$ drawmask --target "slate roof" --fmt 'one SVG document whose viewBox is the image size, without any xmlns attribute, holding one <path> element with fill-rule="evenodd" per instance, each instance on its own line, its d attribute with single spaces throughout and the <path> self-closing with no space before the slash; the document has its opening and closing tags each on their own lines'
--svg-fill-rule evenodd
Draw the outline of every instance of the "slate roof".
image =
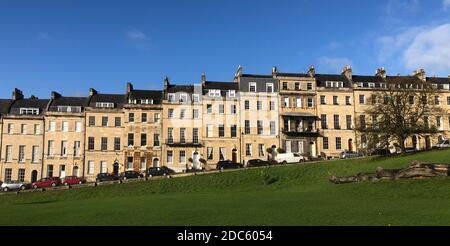
<svg viewBox="0 0 450 246">
<path fill-rule="evenodd" d="M 167 91 L 169 93 L 185 92 L 188 93 L 194 93 L 194 85 L 169 85 Z"/>
<path fill-rule="evenodd" d="M 386 79 L 387 82 L 390 83 L 409 83 L 413 82 L 416 83 L 420 83 L 421 81 L 418 77 L 414 76 L 387 76 Z"/>
<path fill-rule="evenodd" d="M 92 96 L 90 101 L 89 103 L 89 107 L 96 107 L 96 103 L 99 102 L 115 103 L 114 104 L 115 108 L 123 108 L 123 106 L 126 102 L 126 95 L 124 94 L 96 94 Z"/>
<path fill-rule="evenodd" d="M 361 75 L 353 75 L 352 77 L 352 81 L 356 83 L 361 82 L 369 82 L 378 83 L 382 83 L 386 82 L 383 77 L 379 76 L 375 76 Z"/>
<path fill-rule="evenodd" d="M 450 78 L 448 77 L 429 77 L 425 78 L 431 83 L 436 84 L 450 84 Z"/>
<path fill-rule="evenodd" d="M 271 75 L 266 75 L 250 74 L 242 74 L 241 77 L 247 78 L 245 77 L 256 78 L 273 78 L 273 76 Z"/>
<path fill-rule="evenodd" d="M 310 75 L 306 73 L 277 73 L 277 76 L 284 77 L 310 77 Z"/>
<path fill-rule="evenodd" d="M 40 110 L 40 116 L 44 112 L 50 100 L 48 99 L 26 98 L 28 99 L 23 99 L 14 101 L 12 105 L 9 113 L 11 114 L 15 114 L 19 115 L 20 113 L 20 108 L 39 108 Z"/>
<path fill-rule="evenodd" d="M 316 74 L 315 77 L 317 82 L 317 86 L 320 87 L 325 87 L 325 82 L 328 81 L 340 81 L 344 83 L 344 87 L 351 87 L 351 83 L 347 78 L 346 76 L 338 74 Z"/>
<path fill-rule="evenodd" d="M 205 84 L 204 89 L 207 90 L 211 89 L 230 90 L 239 90 L 239 86 L 238 83 L 232 82 L 224 82 L 210 81 L 206 81 Z"/>
<path fill-rule="evenodd" d="M 7 114 L 11 105 L 11 104 L 13 101 L 9 99 L 0 99 L 0 115 L 5 114 Z"/>
<path fill-rule="evenodd" d="M 163 95 L 163 91 L 159 90 L 133 90 L 128 94 L 128 98 L 133 100 L 134 99 L 150 99 L 154 100 L 155 103 L 160 102 L 162 101 Z"/>
</svg>

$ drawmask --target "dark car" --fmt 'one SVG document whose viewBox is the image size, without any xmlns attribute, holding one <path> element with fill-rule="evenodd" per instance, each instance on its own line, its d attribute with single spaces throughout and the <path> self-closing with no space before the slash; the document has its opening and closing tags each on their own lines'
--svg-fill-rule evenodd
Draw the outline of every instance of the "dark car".
<svg viewBox="0 0 450 246">
<path fill-rule="evenodd" d="M 169 167 L 162 166 L 164 167 L 150 167 L 146 172 L 147 177 L 158 176 L 164 176 L 169 175 L 175 173 L 174 170 L 167 168 Z"/>
<path fill-rule="evenodd" d="M 61 185 L 61 179 L 58 177 L 46 177 L 48 178 L 43 178 L 31 184 L 34 189 L 48 187 L 55 187 L 59 185 Z"/>
<path fill-rule="evenodd" d="M 239 163 L 233 162 L 229 160 L 225 161 L 219 161 L 216 166 L 217 171 L 218 170 L 227 169 L 234 169 L 243 168 L 243 165 Z"/>
<path fill-rule="evenodd" d="M 269 162 L 264 160 L 258 159 L 252 159 L 254 160 L 249 160 L 247 163 L 247 167 L 258 167 L 269 166 L 272 164 Z"/>
<path fill-rule="evenodd" d="M 99 173 L 96 178 L 96 182 L 100 182 L 109 181 L 119 180 L 119 177 L 116 175 L 115 175 L 108 173 Z"/>
<path fill-rule="evenodd" d="M 353 158 L 362 157 L 362 154 L 359 153 L 354 151 L 344 151 L 340 154 L 340 158 L 345 159 Z"/>
<path fill-rule="evenodd" d="M 126 171 L 120 174 L 120 179 L 123 180 L 132 179 L 136 179 L 143 178 L 144 176 L 144 175 L 136 171 Z"/>
<path fill-rule="evenodd" d="M 368 154 L 371 156 L 376 155 L 384 156 L 386 155 L 390 155 L 390 151 L 386 149 L 379 148 L 371 150 Z"/>
</svg>

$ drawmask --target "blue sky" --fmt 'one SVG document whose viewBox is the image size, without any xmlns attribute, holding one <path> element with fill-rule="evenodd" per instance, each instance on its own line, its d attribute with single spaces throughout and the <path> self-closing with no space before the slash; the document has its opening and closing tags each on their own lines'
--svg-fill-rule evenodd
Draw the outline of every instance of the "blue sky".
<svg viewBox="0 0 450 246">
<path fill-rule="evenodd" d="M 309 65 L 314 65 L 318 73 L 337 73 L 345 64 L 351 64 L 355 74 L 373 74 L 377 67 L 384 66 L 390 74 L 407 74 L 419 67 L 425 68 L 429 75 L 446 76 L 450 74 L 450 0 L 337 0 L 333 1 L 317 0 L 220 0 L 108 1 L 104 0 L 88 1 L 42 1 L 0 0 L 0 97 L 9 98 L 14 87 L 22 89 L 26 96 L 33 94 L 41 98 L 49 97 L 50 91 L 56 90 L 68 96 L 86 95 L 91 86 L 104 93 L 121 93 L 125 91 L 125 83 L 130 80 L 138 89 L 160 89 L 166 75 L 175 83 L 197 83 L 203 71 L 209 80 L 230 81 L 238 65 L 242 65 L 246 73 L 269 73 L 275 64 L 282 72 L 305 72 Z"/>
</svg>

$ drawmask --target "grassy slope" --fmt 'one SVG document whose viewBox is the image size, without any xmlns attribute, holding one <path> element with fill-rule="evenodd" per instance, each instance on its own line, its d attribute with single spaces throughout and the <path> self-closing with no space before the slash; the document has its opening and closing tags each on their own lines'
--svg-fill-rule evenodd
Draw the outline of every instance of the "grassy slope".
<svg viewBox="0 0 450 246">
<path fill-rule="evenodd" d="M 413 160 L 441 162 L 450 162 L 450 151 L 436 151 L 387 159 L 370 160 L 366 159 L 337 161 L 313 164 L 250 170 L 147 182 L 50 192 L 0 196 L 0 225 L 205 225 L 450 225 L 450 178 L 441 178 L 417 180 L 384 181 L 342 185 L 330 184 L 327 179 L 330 173 L 337 175 L 351 175 L 361 171 L 373 171 L 379 166 L 386 168 L 405 167 Z M 268 185 L 264 184 L 263 172 L 278 181 Z"/>
</svg>

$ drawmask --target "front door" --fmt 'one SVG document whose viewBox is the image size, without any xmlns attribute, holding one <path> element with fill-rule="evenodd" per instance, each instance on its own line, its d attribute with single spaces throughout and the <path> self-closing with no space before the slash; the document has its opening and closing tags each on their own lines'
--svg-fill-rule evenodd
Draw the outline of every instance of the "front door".
<svg viewBox="0 0 450 246">
<path fill-rule="evenodd" d="M 59 176 L 61 179 L 65 177 L 66 176 L 65 169 L 65 165 L 60 165 L 60 175 Z"/>
<path fill-rule="evenodd" d="M 348 141 L 348 149 L 349 151 L 353 151 L 353 141 L 354 140 L 350 139 Z"/>
<path fill-rule="evenodd" d="M 78 170 L 79 170 L 78 166 L 74 166 L 73 169 L 72 175 L 75 176 L 77 176 L 78 178 L 79 173 L 78 175 Z"/>
<path fill-rule="evenodd" d="M 425 140 L 426 144 L 426 149 L 428 149 L 426 150 L 431 149 L 431 137 L 430 136 L 426 136 L 426 142 Z"/>
<path fill-rule="evenodd" d="M 113 165 L 113 173 L 114 175 L 118 175 L 119 173 L 119 165 L 116 161 Z"/>
<path fill-rule="evenodd" d="M 33 170 L 31 174 L 31 181 L 32 183 L 37 181 L 37 171 L 35 170 Z"/>
<path fill-rule="evenodd" d="M 232 152 L 232 161 L 236 163 L 237 161 L 237 149 L 233 149 Z"/>
</svg>

